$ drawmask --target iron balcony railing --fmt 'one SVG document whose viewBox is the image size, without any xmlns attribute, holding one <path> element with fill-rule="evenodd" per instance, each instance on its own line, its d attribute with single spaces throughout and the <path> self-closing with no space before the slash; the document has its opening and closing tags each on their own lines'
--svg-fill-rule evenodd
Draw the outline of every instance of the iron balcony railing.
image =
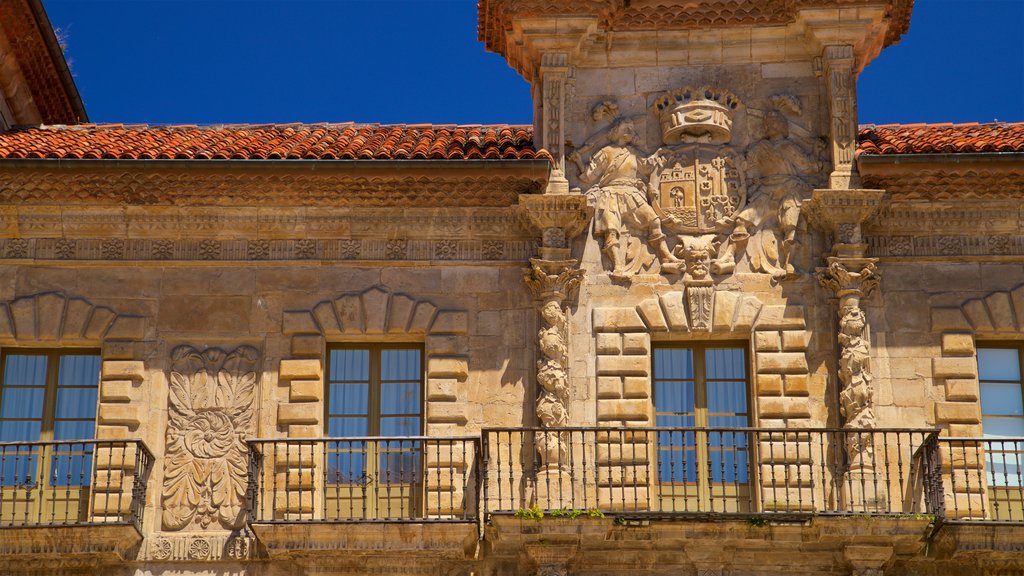
<svg viewBox="0 0 1024 576">
<path fill-rule="evenodd" d="M 1000 523 L 1024 523 L 1024 437 L 1008 438 L 941 438 L 939 442 L 944 474 L 947 521 L 993 522 Z"/>
<path fill-rule="evenodd" d="M 250 465 L 249 505 L 251 522 L 261 523 L 384 521 L 392 522 L 469 521 L 478 519 L 478 471 L 479 437 L 420 437 L 366 437 L 299 439 L 258 439 L 249 441 Z"/>
<path fill-rule="evenodd" d="M 673 516 L 724 514 L 857 514 L 890 515 L 934 514 L 941 511 L 942 482 L 936 447 L 937 431 L 902 429 L 636 428 L 484 429 L 482 439 L 482 489 L 486 513 L 509 513 L 535 506 L 550 510 L 593 510 L 630 515 Z"/>
<path fill-rule="evenodd" d="M 73 440 L 69 441 L 8 442 L 0 443 L 0 527 L 57 526 L 108 524 L 131 524 L 141 531 L 147 481 L 152 467 L 153 457 L 145 445 L 139 440 Z"/>
</svg>

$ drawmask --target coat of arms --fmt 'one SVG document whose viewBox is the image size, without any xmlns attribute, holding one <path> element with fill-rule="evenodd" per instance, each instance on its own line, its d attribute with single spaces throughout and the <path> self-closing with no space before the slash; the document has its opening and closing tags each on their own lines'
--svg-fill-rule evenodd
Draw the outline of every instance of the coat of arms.
<svg viewBox="0 0 1024 576">
<path fill-rule="evenodd" d="M 690 234 L 706 234 L 717 231 L 716 223 L 731 216 L 746 203 L 746 184 L 741 166 L 742 158 L 728 149 L 712 149 L 701 147 L 690 147 L 674 154 L 672 158 L 655 177 L 652 183 L 652 204 L 662 219 L 663 225 L 677 233 Z"/>
</svg>

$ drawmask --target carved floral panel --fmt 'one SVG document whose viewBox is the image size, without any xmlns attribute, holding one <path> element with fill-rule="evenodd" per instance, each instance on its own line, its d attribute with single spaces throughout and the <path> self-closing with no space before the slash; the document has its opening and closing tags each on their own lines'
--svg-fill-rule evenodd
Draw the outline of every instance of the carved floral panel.
<svg viewBox="0 0 1024 576">
<path fill-rule="evenodd" d="M 241 527 L 244 522 L 244 503 L 247 481 L 247 455 L 246 438 L 255 433 L 259 353 L 254 347 L 242 346 L 228 353 L 214 347 L 201 351 L 189 346 L 180 346 L 173 351 L 169 383 L 170 393 L 163 493 L 163 526 L 165 530 L 180 530 L 191 526 L 205 528 L 217 523 L 226 530 Z"/>
</svg>

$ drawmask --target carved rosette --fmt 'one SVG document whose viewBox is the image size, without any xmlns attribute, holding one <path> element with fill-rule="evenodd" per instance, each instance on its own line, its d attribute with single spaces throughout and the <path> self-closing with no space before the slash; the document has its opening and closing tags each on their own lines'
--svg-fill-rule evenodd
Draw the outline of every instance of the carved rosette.
<svg viewBox="0 0 1024 576">
<path fill-rule="evenodd" d="M 537 363 L 537 385 L 536 414 L 540 426 L 544 428 L 556 428 L 568 425 L 569 382 L 568 377 L 568 319 L 566 303 L 574 298 L 583 277 L 583 271 L 575 267 L 577 260 L 550 261 L 531 259 L 531 267 L 524 276 L 524 280 L 540 304 L 539 309 L 542 325 L 538 333 L 538 340 L 541 357 Z M 535 439 L 542 468 L 557 469 L 561 463 L 567 461 L 566 444 L 559 433 L 538 432 Z"/>
<path fill-rule="evenodd" d="M 225 529 L 240 528 L 244 522 L 244 504 L 248 468 L 246 439 L 255 433 L 255 404 L 257 396 L 258 352 L 254 347 L 242 346 L 229 353 L 216 348 L 200 351 L 190 346 L 180 346 L 173 351 L 170 378 L 169 416 L 163 488 L 163 529 L 180 530 L 191 526 L 205 529 L 216 524 Z"/>
</svg>

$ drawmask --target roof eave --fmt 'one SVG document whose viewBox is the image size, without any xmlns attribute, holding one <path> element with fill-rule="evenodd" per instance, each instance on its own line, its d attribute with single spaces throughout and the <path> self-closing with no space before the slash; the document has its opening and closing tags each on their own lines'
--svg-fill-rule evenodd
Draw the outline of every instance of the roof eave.
<svg viewBox="0 0 1024 576">
<path fill-rule="evenodd" d="M 85 107 L 56 36 L 52 25 L 40 0 L 29 0 L 29 5 L 33 13 L 38 28 L 62 83 L 74 112 L 80 124 L 89 122 Z"/>
</svg>

